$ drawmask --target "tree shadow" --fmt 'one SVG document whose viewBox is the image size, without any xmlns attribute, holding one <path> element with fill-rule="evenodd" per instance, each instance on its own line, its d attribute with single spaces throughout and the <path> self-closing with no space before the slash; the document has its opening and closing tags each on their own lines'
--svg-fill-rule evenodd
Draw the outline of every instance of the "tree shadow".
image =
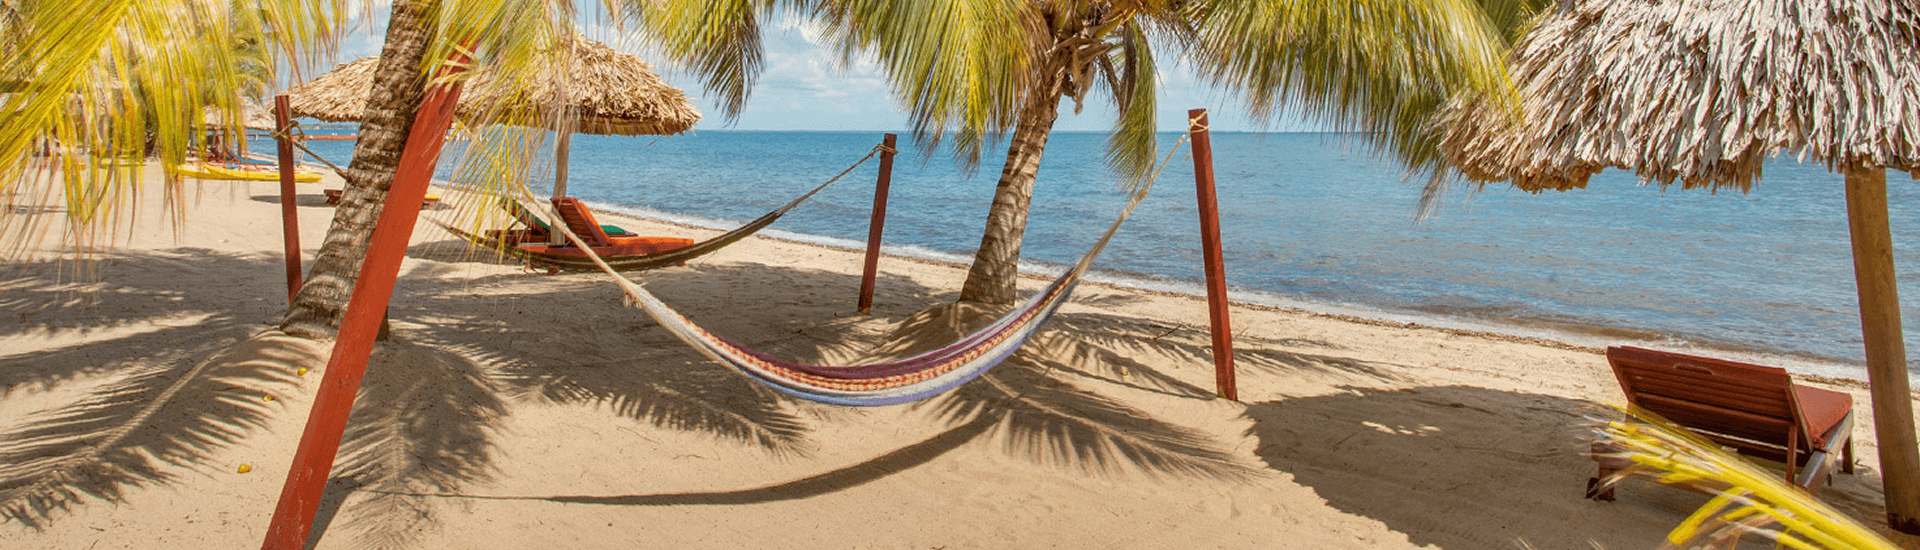
<svg viewBox="0 0 1920 550">
<path fill-rule="evenodd" d="M 83 342 L 13 355 L 0 364 L 0 395 L 30 385 L 42 388 L 88 375 L 111 374 L 127 362 L 141 360 L 153 350 L 178 348 L 180 342 L 232 344 L 265 328 L 284 310 L 284 272 L 277 255 L 243 254 L 188 248 L 141 254 L 102 254 L 84 267 L 60 260 L 30 262 L 0 273 L 0 315 L 17 321 L 0 324 L 0 339 L 23 338 L 36 334 L 66 334 L 80 337 Z M 193 284 L 208 271 L 223 274 L 216 284 Z M 75 274 L 75 269 L 92 270 L 90 274 Z M 91 337 L 120 334 L 103 340 Z"/>
<path fill-rule="evenodd" d="M 296 194 L 294 198 L 295 205 L 301 207 L 328 207 L 335 206 L 327 203 L 327 197 L 323 194 Z M 250 195 L 249 199 L 258 202 L 268 203 L 277 205 L 281 203 L 281 196 L 277 192 L 263 195 Z"/>
<path fill-rule="evenodd" d="M 1185 383 L 1170 374 L 1146 367 L 1147 360 L 1157 359 L 1174 365 L 1192 365 L 1206 370 L 1206 377 L 1212 377 L 1213 352 L 1210 333 L 1203 327 L 1171 326 L 1147 319 L 1113 314 L 1079 313 L 1056 316 L 1053 329 L 1037 337 L 1034 346 L 1047 352 L 1029 355 L 1041 365 L 1137 388 L 1190 397 L 1212 397 L 1216 391 Z M 1234 342 L 1234 366 L 1238 369 L 1292 376 L 1308 376 L 1358 382 L 1397 382 L 1405 378 L 1384 366 L 1343 356 L 1285 351 L 1282 347 L 1335 348 L 1331 343 L 1293 339 L 1275 340 L 1236 335 Z"/>
<path fill-rule="evenodd" d="M 339 457 L 332 474 L 315 529 L 309 535 L 309 548 L 322 538 L 350 495 L 363 495 L 348 511 L 356 548 L 404 548 L 437 525 L 438 510 L 426 499 L 401 494 L 407 492 L 449 492 L 492 478 L 496 434 L 508 408 L 488 368 L 467 358 L 477 353 L 440 342 L 419 343 L 396 339 L 381 342 L 374 350 L 348 422 Z"/>
<path fill-rule="evenodd" d="M 322 507 L 324 519 L 343 513 L 357 529 L 355 543 L 376 546 L 400 541 L 433 525 L 434 510 L 419 495 L 457 492 L 491 478 L 494 428 L 512 400 L 598 407 L 638 421 L 761 448 L 776 457 L 806 457 L 811 421 L 845 413 L 789 399 L 707 360 L 636 311 L 616 323 L 579 311 L 618 308 L 623 296 L 595 274 L 558 275 L 531 286 L 528 274 L 471 275 L 471 265 L 428 260 L 408 272 L 390 306 L 395 340 L 381 344 L 349 426 L 341 462 Z M 178 303 L 202 305 L 198 322 L 17 356 L 38 368 L 0 371 L 3 386 L 58 383 L 87 374 L 126 371 L 124 383 L 108 384 L 71 410 L 26 421 L 0 444 L 2 490 L 12 519 L 34 525 L 88 497 L 117 502 L 126 490 L 174 480 L 164 467 L 201 468 L 212 450 L 236 441 L 279 410 L 258 397 L 296 385 L 295 365 L 318 365 L 322 353 L 303 340 L 274 336 L 252 339 L 224 355 L 281 358 L 245 368 L 156 367 L 148 371 L 106 364 L 101 357 L 127 364 L 156 349 L 178 349 L 181 341 L 209 342 L 162 358 L 182 366 L 279 317 L 279 258 L 188 250 L 117 256 L 112 269 L 140 273 L 92 296 L 113 306 L 94 313 L 53 303 L 64 295 L 50 264 L 4 284 L 30 292 L 0 305 L 31 318 L 27 327 L 0 328 L 0 334 L 19 336 L 30 330 L 114 330 L 183 314 Z M 997 440 L 1013 455 L 1079 471 L 1234 478 L 1258 474 L 1201 431 L 1161 420 L 1084 382 L 1104 376 L 1085 361 L 1048 360 L 1058 346 L 1090 346 L 1080 352 L 1129 369 L 1166 395 L 1201 399 L 1205 392 L 1126 359 L 1136 352 L 1198 358 L 1194 344 L 1132 344 L 1144 325 L 1062 314 L 1060 326 L 1095 335 L 1081 339 L 1050 333 L 981 379 L 929 405 L 949 424 L 939 436 L 852 467 L 736 495 L 657 497 L 655 501 L 746 501 L 811 497 L 898 473 L 970 441 Z M 640 279 L 694 320 L 728 320 L 726 337 L 756 349 L 808 362 L 849 354 L 877 361 L 916 345 L 941 345 L 984 315 L 871 317 L 853 314 L 857 276 L 750 263 L 696 264 L 641 274 Z M 111 463 L 80 481 L 61 478 L 46 457 L 124 448 L 127 457 L 152 453 L 159 463 Z M 892 275 L 881 280 L 883 310 L 937 307 L 952 296 Z M 188 284 L 191 276 L 212 271 L 233 278 L 219 286 Z M 845 293 L 845 309 L 823 306 L 826 296 Z M 126 431 L 156 419 L 172 419 L 160 428 Z"/>
<path fill-rule="evenodd" d="M 23 419 L 0 436 L 0 518 L 38 529 L 53 517 L 89 500 L 119 502 L 128 490 L 177 482 L 179 469 L 203 471 L 212 455 L 262 427 L 282 408 L 275 396 L 298 390 L 297 366 L 318 363 L 319 352 L 310 342 L 269 332 L 217 353 L 220 345 L 205 345 L 134 360 L 117 369 L 119 377 L 94 387 L 76 402 Z"/>
<path fill-rule="evenodd" d="M 778 484 L 743 490 L 690 493 L 598 496 L 592 495 L 565 495 L 528 497 L 463 495 L 455 493 L 406 493 L 401 496 L 424 497 L 448 497 L 493 500 L 535 500 L 568 504 L 625 506 L 738 505 L 758 504 L 811 498 L 849 489 L 921 466 L 979 437 L 994 427 L 999 419 L 983 416 L 950 428 L 923 441 L 897 449 L 861 463 Z"/>
<path fill-rule="evenodd" d="M 1274 470 L 1291 474 L 1296 482 L 1312 488 L 1334 508 L 1381 521 L 1416 544 L 1450 548 L 1654 548 L 1665 543 L 1661 535 L 1706 502 L 1706 496 L 1634 479 L 1622 487 L 1619 501 L 1604 504 L 1583 498 L 1586 480 L 1596 474 L 1596 464 L 1587 456 L 1594 424 L 1616 414 L 1595 403 L 1544 395 L 1456 386 L 1390 390 L 1350 388 L 1344 393 L 1251 404 L 1249 413 L 1255 422 L 1249 433 L 1261 441 L 1257 453 Z M 1835 476 L 1837 485 L 1861 484 L 1867 476 Z"/>
<path fill-rule="evenodd" d="M 590 275 L 564 275 L 550 280 L 538 296 L 508 298 L 523 275 L 482 276 L 463 286 L 463 293 L 424 297 L 416 305 L 395 304 L 394 317 L 429 321 L 426 328 L 410 328 L 435 339 L 498 350 L 502 384 L 548 402 L 599 405 L 628 417 L 671 428 L 699 431 L 758 445 L 775 454 L 802 454 L 806 424 L 802 416 L 831 416 L 836 409 L 793 400 L 711 362 L 633 310 L 633 322 L 608 325 L 566 313 L 584 308 L 604 308 L 623 299 L 618 290 Z M 914 467 L 975 440 L 998 440 L 1010 454 L 1053 466 L 1114 476 L 1123 472 L 1233 479 L 1259 474 L 1257 470 L 1225 452 L 1209 434 L 1158 419 L 1121 401 L 1056 377 L 1058 363 L 1044 358 L 1050 349 L 1025 350 L 980 378 L 930 405 L 949 425 L 931 438 L 855 465 L 765 487 L 708 493 L 492 497 L 619 505 L 737 504 L 806 498 L 858 486 Z M 899 277 L 881 281 L 896 304 L 930 309 L 900 320 L 852 315 L 851 308 L 857 277 L 831 272 L 745 264 L 699 265 L 647 272 L 638 279 L 695 322 L 744 316 L 750 321 L 729 323 L 723 335 L 748 347 L 794 360 L 827 363 L 878 361 L 941 345 L 992 319 L 991 311 L 949 312 L 948 296 Z M 847 292 L 849 312 L 825 319 L 818 314 L 818 292 Z M 1213 398 L 1200 389 L 1168 382 L 1184 398 Z M 511 320 L 483 313 L 513 303 Z M 790 303 L 813 314 L 779 315 L 782 304 Z M 768 287 L 780 288 L 793 298 L 765 299 Z M 1096 340 L 1119 343 L 1131 335 L 1109 332 Z M 1194 348 L 1184 345 L 1158 353 L 1191 356 Z M 1107 350 L 1102 356 L 1121 360 L 1130 349 Z M 1159 376 L 1149 367 L 1138 365 L 1143 376 Z M 1056 334 L 1049 341 L 1068 342 L 1074 339 Z"/>
<path fill-rule="evenodd" d="M 0 367 L 0 394 L 76 383 L 85 388 L 73 402 L 0 423 L 0 519 L 38 529 L 53 517 L 89 500 L 119 501 L 127 490 L 177 482 L 180 470 L 202 470 L 211 456 L 263 426 L 282 406 L 262 398 L 296 391 L 296 367 L 317 362 L 321 353 L 307 342 L 260 332 L 259 320 L 274 319 L 284 292 L 274 257 L 196 249 L 178 249 L 142 254 L 102 254 L 82 268 L 92 272 L 77 276 L 71 263 L 59 260 L 30 262 L 6 271 L 0 313 L 18 318 L 16 323 L 0 324 L 0 339 L 51 336 L 78 342 L 12 355 Z M 209 270 L 224 274 L 219 284 L 182 284 Z"/>
</svg>

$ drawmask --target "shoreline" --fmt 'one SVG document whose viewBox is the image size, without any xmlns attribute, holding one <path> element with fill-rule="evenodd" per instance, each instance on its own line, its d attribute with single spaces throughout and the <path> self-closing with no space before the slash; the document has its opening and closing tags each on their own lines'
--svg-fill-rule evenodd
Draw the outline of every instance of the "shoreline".
<svg viewBox="0 0 1920 550">
<path fill-rule="evenodd" d="M 1558 327 L 1529 327 L 1525 318 L 1483 319 L 1419 311 L 1395 311 L 1368 305 L 1316 302 L 1241 287 L 1228 287 L 1233 307 L 1306 314 L 1337 320 L 1375 325 L 1430 328 L 1464 336 L 1496 338 L 1600 354 L 1611 344 L 1659 348 L 1785 368 L 1795 375 L 1830 383 L 1865 388 L 1866 381 L 1865 364 L 1807 353 L 1762 348 L 1706 339 L 1677 339 L 1631 328 L 1566 321 L 1530 320 Z M 1088 273 L 1083 282 L 1169 296 L 1206 300 L 1204 287 L 1198 283 L 1163 279 L 1095 267 Z M 717 231 L 730 229 L 726 222 L 689 214 L 668 212 L 601 201 L 585 201 L 596 211 L 690 229 Z M 960 255 L 913 246 L 882 244 L 882 257 L 966 271 L 970 264 Z M 865 245 L 844 239 L 796 233 L 769 228 L 756 236 L 808 246 L 865 253 Z M 1026 281 L 1050 281 L 1064 266 L 1023 260 L 1018 273 Z M 1910 369 L 1909 381 L 1920 388 L 1920 368 Z"/>
</svg>

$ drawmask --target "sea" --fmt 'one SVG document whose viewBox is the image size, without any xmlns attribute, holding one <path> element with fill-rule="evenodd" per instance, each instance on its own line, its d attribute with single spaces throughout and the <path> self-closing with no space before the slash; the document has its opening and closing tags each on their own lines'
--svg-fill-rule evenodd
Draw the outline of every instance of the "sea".
<svg viewBox="0 0 1920 550">
<path fill-rule="evenodd" d="M 1233 300 L 1250 304 L 1593 345 L 1638 344 L 1766 362 L 1806 374 L 1865 379 L 1842 175 L 1786 155 L 1770 161 L 1751 193 L 1666 190 L 1614 169 L 1595 176 L 1587 189 L 1530 194 L 1501 183 L 1454 188 L 1430 217 L 1415 219 L 1423 178 L 1411 178 L 1357 135 L 1332 133 L 1218 133 L 1211 137 L 1228 287 Z M 568 193 L 605 210 L 723 230 L 759 216 L 840 173 L 881 142 L 882 132 L 701 131 L 670 137 L 575 136 L 571 142 Z M 902 134 L 892 176 L 884 243 L 888 253 L 966 263 L 977 248 L 1005 151 L 1004 144 L 988 149 L 970 170 L 945 147 L 923 148 Z M 1024 271 L 1053 274 L 1077 260 L 1118 214 L 1127 197 L 1121 181 L 1105 167 L 1106 133 L 1056 132 L 1048 142 L 1032 202 L 1022 255 Z M 1160 291 L 1204 295 L 1194 169 L 1187 145 L 1180 145 L 1159 174 L 1149 194 L 1097 262 L 1093 280 Z M 786 216 L 763 234 L 835 247 L 864 248 L 879 162 L 876 157 Z M 1905 315 L 1920 314 L 1920 189 L 1897 171 L 1889 174 L 1892 231 Z M 344 167 L 353 142 L 313 141 L 307 147 Z M 1909 326 L 1907 347 L 1920 353 L 1920 327 Z M 1169 132 L 1160 137 L 1162 156 L 1180 139 Z"/>
</svg>

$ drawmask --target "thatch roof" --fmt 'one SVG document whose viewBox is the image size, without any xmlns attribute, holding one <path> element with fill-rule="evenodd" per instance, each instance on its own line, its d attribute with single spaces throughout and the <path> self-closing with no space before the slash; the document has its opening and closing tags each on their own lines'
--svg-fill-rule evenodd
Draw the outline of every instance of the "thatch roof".
<svg viewBox="0 0 1920 550">
<path fill-rule="evenodd" d="M 1478 101 L 1455 101 L 1437 122 L 1445 153 L 1468 177 L 1483 181 L 1512 180 L 1517 187 L 1532 191 L 1583 187 L 1589 176 L 1606 167 L 1625 168 L 1664 186 L 1679 180 L 1685 188 L 1749 188 L 1767 158 L 1784 151 L 1837 168 L 1853 165 L 1886 167 L 1914 173 L 1920 166 L 1920 7 L 1911 2 L 1876 0 L 1567 0 L 1550 9 L 1514 48 L 1511 70 L 1521 101 L 1521 123 L 1512 122 L 1509 111 Z"/>
<path fill-rule="evenodd" d="M 276 129 L 277 124 L 271 115 L 256 102 L 250 99 L 242 99 L 240 103 L 243 118 L 242 124 L 246 129 L 265 130 L 270 131 Z M 218 110 L 211 106 L 203 108 L 203 122 L 209 126 L 222 127 L 226 125 L 226 121 Z"/>
<path fill-rule="evenodd" d="M 702 116 L 684 92 L 663 82 L 642 59 L 576 35 L 573 42 L 575 50 L 569 72 L 571 107 L 580 117 L 574 131 L 592 134 L 634 135 L 673 134 L 689 130 Z M 332 122 L 357 121 L 362 116 L 378 58 L 367 58 L 341 65 L 333 71 L 287 91 L 293 114 Z M 529 89 L 509 90 L 509 85 L 520 79 L 500 78 L 481 68 L 464 87 L 458 114 L 464 120 L 484 122 L 482 113 L 527 113 L 556 104 L 563 83 L 556 80 L 533 80 Z M 524 114 L 511 117 L 524 119 Z"/>
</svg>

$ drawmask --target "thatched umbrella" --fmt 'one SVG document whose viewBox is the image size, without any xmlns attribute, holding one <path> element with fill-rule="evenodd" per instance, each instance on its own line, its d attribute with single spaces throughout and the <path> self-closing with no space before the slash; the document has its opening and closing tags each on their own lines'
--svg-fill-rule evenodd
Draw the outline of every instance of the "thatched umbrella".
<svg viewBox="0 0 1920 550">
<path fill-rule="evenodd" d="M 462 95 L 456 115 L 471 123 L 516 122 L 538 118 L 526 116 L 564 105 L 569 116 L 548 117 L 549 127 L 560 134 L 557 146 L 555 197 L 564 195 L 569 135 L 574 131 L 604 135 L 669 135 L 689 130 L 702 116 L 683 91 L 665 83 L 643 59 L 575 34 L 569 41 L 574 50 L 565 79 L 504 78 L 484 69 L 475 72 Z M 293 116 L 305 116 L 331 122 L 356 121 L 362 116 L 370 90 L 377 59 L 369 58 L 348 63 L 288 91 Z"/>
<path fill-rule="evenodd" d="M 1903 532 L 1920 533 L 1920 453 L 1916 444 L 1887 215 L 1885 173 L 1890 167 L 1920 176 L 1920 19 L 1916 3 L 1879 0 L 1561 0 L 1514 48 L 1511 71 L 1522 103 L 1517 113 L 1475 100 L 1456 101 L 1438 123 L 1445 153 L 1469 177 L 1483 182 L 1506 180 L 1527 191 L 1585 187 L 1588 177 L 1609 166 L 1634 170 L 1644 181 L 1693 188 L 1749 190 L 1767 158 L 1786 150 L 1845 174 L 1858 289 L 1890 524 Z"/>
<path fill-rule="evenodd" d="M 270 131 L 275 129 L 275 123 L 271 116 L 256 102 L 250 99 L 242 98 L 239 103 L 242 109 L 242 125 L 245 129 L 262 130 Z M 203 122 L 210 127 L 223 127 L 228 123 L 220 111 L 212 106 L 208 106 L 203 109 Z"/>
</svg>

